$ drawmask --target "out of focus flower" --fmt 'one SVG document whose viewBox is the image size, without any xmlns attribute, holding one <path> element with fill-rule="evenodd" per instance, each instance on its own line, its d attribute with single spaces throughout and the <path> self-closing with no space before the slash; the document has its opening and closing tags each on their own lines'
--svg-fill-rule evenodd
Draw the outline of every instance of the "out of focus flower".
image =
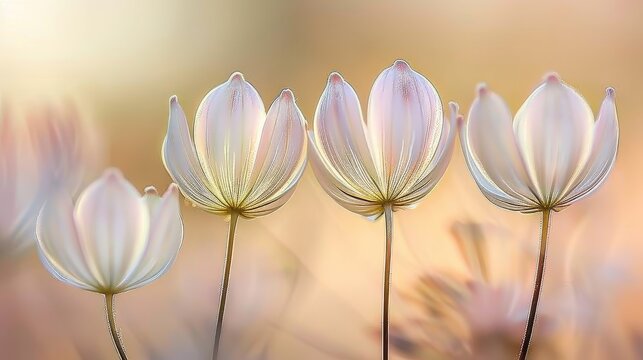
<svg viewBox="0 0 643 360">
<path fill-rule="evenodd" d="M 373 219 L 383 215 L 385 204 L 390 204 L 395 209 L 412 207 L 433 189 L 445 171 L 451 156 L 457 110 L 453 107 L 451 121 L 444 121 L 441 101 L 436 90 L 424 76 L 412 70 L 406 62 L 399 60 L 379 75 L 372 88 L 368 104 L 367 124 L 363 118 L 359 100 L 353 88 L 337 73 L 332 73 L 317 107 L 313 129 L 310 133 L 312 167 L 319 182 L 331 197 L 348 210 Z"/>
<path fill-rule="evenodd" d="M 42 262 L 49 272 L 58 280 L 79 288 L 105 295 L 106 309 L 112 337 L 121 359 L 127 359 L 115 324 L 113 306 L 113 295 L 149 284 L 167 272 L 177 256 L 183 237 L 183 225 L 181 220 L 177 186 L 172 184 L 163 196 L 159 197 L 154 187 L 147 188 L 142 198 L 138 192 L 116 169 L 110 169 L 100 178 L 87 187 L 74 205 L 72 198 L 61 191 L 45 203 L 39 215 L 37 225 L 38 242 Z"/>
<path fill-rule="evenodd" d="M 446 271 L 434 271 L 422 275 L 411 289 L 401 289 L 402 299 L 413 310 L 411 315 L 394 324 L 391 336 L 394 352 L 412 359 L 476 359 L 480 360 L 507 359 L 515 357 L 521 342 L 529 308 L 528 276 L 522 276 L 527 273 L 512 267 L 513 274 L 501 269 L 489 258 L 489 253 L 497 253 L 501 246 L 506 248 L 507 244 L 486 239 L 482 226 L 475 223 L 456 223 L 452 230 L 469 273 L 465 276 Z M 551 312 L 539 316 L 540 327 L 534 339 L 533 356 L 537 359 L 556 358 L 556 347 L 553 332 L 556 328 Z M 511 252 L 517 258 L 516 263 L 530 264 L 530 252 L 517 245 Z"/>
<path fill-rule="evenodd" d="M 293 92 L 285 89 L 274 102 L 266 115 L 262 100 L 252 85 L 245 81 L 241 73 L 234 73 L 229 80 L 208 93 L 198 108 L 194 126 L 194 144 L 191 139 L 185 115 L 175 96 L 170 99 L 170 115 L 167 135 L 163 147 L 163 159 L 167 170 L 185 196 L 196 205 L 211 213 L 228 215 L 233 211 L 246 219 L 269 214 L 279 208 L 290 198 L 305 167 L 306 153 L 305 119 L 295 103 Z"/>
<path fill-rule="evenodd" d="M 451 122 L 443 120 L 442 104 L 437 91 L 425 77 L 411 69 L 405 61 L 397 60 L 392 66 L 384 70 L 376 80 L 371 91 L 368 106 L 368 126 L 363 119 L 359 101 L 353 88 L 337 73 L 331 73 L 317 108 L 313 129 L 310 133 L 312 167 L 321 186 L 335 201 L 348 210 L 372 219 L 385 215 L 386 229 L 383 292 L 382 359 L 388 359 L 389 337 L 389 300 L 391 265 L 393 225 L 392 213 L 396 210 L 413 207 L 432 190 L 444 173 L 451 157 L 458 106 L 452 103 Z"/>
<path fill-rule="evenodd" d="M 168 128 L 162 151 L 164 163 L 170 175 L 178 185 L 184 195 L 196 205 L 209 212 L 230 217 L 230 223 L 214 345 L 213 359 L 217 359 L 221 335 L 230 275 L 235 233 L 238 218 L 253 218 L 269 214 L 281 207 L 291 196 L 305 168 L 306 154 L 305 120 L 296 104 L 293 93 L 287 89 L 275 100 L 266 114 L 262 100 L 256 90 L 238 73 L 234 73 L 228 80 L 208 93 L 198 108 L 194 128 L 194 144 L 191 139 L 185 115 L 175 96 L 170 99 L 170 116 Z"/>
<path fill-rule="evenodd" d="M 71 105 L 59 106 L 46 106 L 26 114 L 3 107 L 0 111 L 0 199 L 0 256 L 14 253 L 34 242 L 36 218 L 41 207 L 50 195 L 60 190 L 75 194 L 90 169 L 94 168 L 97 161 L 98 150 L 90 130 Z"/>
<path fill-rule="evenodd" d="M 553 74 L 546 77 L 545 81 L 531 94 L 516 114 L 512 125 L 511 113 L 501 97 L 492 92 L 484 85 L 479 85 L 478 94 L 470 109 L 467 123 L 461 126 L 461 143 L 467 164 L 478 186 L 486 197 L 495 204 L 506 209 L 527 212 L 536 212 L 546 209 L 558 211 L 589 194 L 604 182 L 614 163 L 617 151 L 619 132 L 613 89 L 608 88 L 596 121 L 586 101 L 573 89 Z"/>
<path fill-rule="evenodd" d="M 154 187 L 147 188 L 142 198 L 136 190 L 117 170 L 111 169 L 84 190 L 75 205 L 71 197 L 59 193 L 45 204 L 38 219 L 38 241 L 42 262 L 53 276 L 64 282 L 82 289 L 105 294 L 116 294 L 143 286 L 153 281 L 168 271 L 177 254 L 181 244 L 183 231 L 178 199 L 178 188 L 172 184 L 163 196 L 159 197 Z"/>
<path fill-rule="evenodd" d="M 483 85 L 478 86 L 478 95 L 470 109 L 467 124 L 460 123 L 461 145 L 470 171 L 483 194 L 493 203 L 505 209 L 527 213 L 542 212 L 542 226 L 539 258 L 532 303 L 519 359 L 526 359 L 535 320 L 544 271 L 551 211 L 559 211 L 594 191 L 606 179 L 615 161 L 618 144 L 619 131 L 613 89 L 608 88 L 596 122 L 587 102 L 574 89 L 563 83 L 556 74 L 550 74 L 544 81 L 528 98 L 516 114 L 512 125 L 511 114 L 503 100 Z"/>
</svg>

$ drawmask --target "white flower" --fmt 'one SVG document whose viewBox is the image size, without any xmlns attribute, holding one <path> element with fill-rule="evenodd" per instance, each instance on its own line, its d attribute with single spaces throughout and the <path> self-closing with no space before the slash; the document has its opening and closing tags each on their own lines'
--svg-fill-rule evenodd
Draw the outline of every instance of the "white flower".
<svg viewBox="0 0 643 360">
<path fill-rule="evenodd" d="M 143 196 L 113 168 L 87 187 L 74 205 L 72 198 L 59 192 L 47 202 L 40 212 L 37 225 L 38 241 L 42 262 L 53 276 L 64 282 L 82 289 L 105 294 L 116 294 L 143 286 L 155 280 L 167 271 L 176 257 L 182 241 L 183 229 L 178 200 L 178 189 L 173 183 L 161 198 L 153 187 L 147 188 Z"/>
<path fill-rule="evenodd" d="M 368 104 L 367 123 L 363 118 L 359 100 L 353 88 L 337 73 L 331 74 L 316 111 L 313 131 L 309 133 L 311 148 L 311 162 L 318 180 L 329 195 L 347 210 L 375 219 L 381 215 L 385 204 L 390 204 L 394 209 L 412 207 L 433 189 L 445 171 L 451 156 L 455 122 L 456 109 L 450 122 L 443 119 L 442 105 L 438 93 L 429 81 L 420 74 L 412 70 L 406 62 L 399 60 L 379 75 L 372 88 Z"/>
<path fill-rule="evenodd" d="M 290 198 L 305 167 L 306 151 L 305 120 L 295 103 L 294 96 L 290 90 L 284 90 L 271 106 L 267 114 L 259 94 L 239 73 L 234 73 L 229 80 L 208 93 L 199 106 L 194 126 L 194 144 L 191 139 L 185 115 L 175 96 L 170 99 L 170 114 L 168 130 L 162 152 L 165 165 L 170 175 L 178 185 L 182 193 L 195 204 L 209 212 L 226 215 L 235 212 L 248 219 L 268 214 L 279 208 Z"/>
<path fill-rule="evenodd" d="M 617 152 L 619 132 L 613 89 L 609 87 L 596 121 L 586 101 L 572 88 L 560 80 L 557 75 L 552 74 L 531 94 L 516 114 L 512 124 L 511 113 L 502 99 L 483 85 L 478 88 L 478 95 L 471 107 L 467 123 L 461 126 L 461 143 L 469 169 L 482 192 L 491 202 L 506 209 L 527 212 L 535 212 L 547 209 L 558 211 L 589 194 L 603 182 L 613 166 Z"/>
</svg>

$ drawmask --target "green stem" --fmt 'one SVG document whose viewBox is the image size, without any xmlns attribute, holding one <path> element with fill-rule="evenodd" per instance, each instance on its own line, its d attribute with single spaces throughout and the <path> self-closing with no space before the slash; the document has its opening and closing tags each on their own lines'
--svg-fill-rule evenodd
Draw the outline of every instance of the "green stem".
<svg viewBox="0 0 643 360">
<path fill-rule="evenodd" d="M 120 336 L 119 332 L 116 326 L 114 314 L 114 294 L 105 294 L 106 311 L 112 339 L 115 347 L 118 353 L 121 360 L 127 360 L 127 358 Z"/>
<path fill-rule="evenodd" d="M 386 236 L 385 259 L 384 270 L 383 293 L 383 303 L 382 326 L 382 360 L 388 360 L 389 356 L 389 308 L 390 294 L 391 272 L 392 243 L 393 227 L 393 220 L 392 207 L 389 203 L 384 206 L 384 211 L 386 227 Z"/>
<path fill-rule="evenodd" d="M 545 209 L 542 213 L 542 219 L 540 245 L 540 249 L 535 283 L 525 334 L 521 348 L 519 358 L 521 360 L 526 360 L 530 344 L 535 323 L 538 304 L 542 286 L 545 264 L 549 229 L 550 225 L 550 221 L 551 209 Z"/>
<path fill-rule="evenodd" d="M 235 233 L 239 214 L 232 211 L 229 225 L 228 238 L 226 248 L 226 255 L 224 261 L 224 272 L 221 291 L 217 321 L 215 333 L 214 344 L 212 359 L 217 360 L 219 349 L 223 323 L 230 276 L 233 252 Z"/>
</svg>

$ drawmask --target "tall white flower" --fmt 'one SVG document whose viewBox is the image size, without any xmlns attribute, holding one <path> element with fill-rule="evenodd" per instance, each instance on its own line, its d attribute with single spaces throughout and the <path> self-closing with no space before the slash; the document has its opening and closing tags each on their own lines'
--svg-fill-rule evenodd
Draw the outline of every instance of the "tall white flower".
<svg viewBox="0 0 643 360">
<path fill-rule="evenodd" d="M 234 235 L 238 218 L 253 218 L 269 214 L 281 207 L 292 195 L 306 165 L 306 147 L 305 120 L 297 106 L 292 91 L 285 89 L 273 103 L 266 114 L 262 100 L 252 85 L 245 81 L 241 73 L 234 73 L 228 80 L 208 93 L 198 108 L 194 125 L 194 143 L 191 139 L 185 115 L 175 96 L 170 99 L 170 115 L 168 129 L 162 150 L 163 158 L 167 170 L 185 196 L 196 205 L 211 213 L 228 216 L 230 220 L 221 296 L 215 336 L 213 358 L 217 357 L 221 334 L 230 273 L 234 242 Z"/>
<path fill-rule="evenodd" d="M 12 254 L 35 242 L 35 228 L 38 212 L 49 196 L 60 189 L 73 193 L 77 192 L 89 169 L 95 167 L 98 157 L 98 150 L 89 128 L 82 120 L 73 105 L 57 106 L 52 105 L 40 106 L 37 110 L 21 111 L 22 106 L 9 107 L 0 105 L 0 199 L 0 257 Z"/>
<path fill-rule="evenodd" d="M 388 303 L 390 283 L 390 263 L 392 247 L 392 212 L 397 209 L 413 207 L 434 188 L 446 169 L 452 153 L 457 107 L 453 103 L 451 121 L 444 120 L 440 97 L 434 87 L 425 77 L 411 69 L 406 62 L 399 60 L 379 75 L 372 88 L 368 104 L 368 123 L 364 120 L 357 95 L 351 86 L 337 73 L 331 74 L 316 111 L 313 131 L 309 133 L 311 148 L 311 162 L 318 181 L 329 195 L 344 208 L 361 215 L 374 219 L 386 214 L 386 245 L 382 342 L 384 359 L 388 358 Z"/>
<path fill-rule="evenodd" d="M 618 143 L 619 131 L 613 89 L 608 88 L 596 121 L 587 102 L 572 88 L 552 74 L 533 92 L 517 112 L 512 124 L 511 113 L 501 97 L 491 91 L 484 85 L 479 85 L 478 94 L 470 109 L 467 123 L 461 127 L 461 143 L 467 164 L 476 182 L 485 196 L 493 203 L 506 209 L 524 212 L 537 212 L 547 209 L 558 211 L 591 193 L 605 180 L 615 161 Z"/>
<path fill-rule="evenodd" d="M 125 355 L 117 333 L 113 317 L 113 295 L 147 285 L 167 272 L 177 256 L 183 238 L 183 229 L 178 198 L 178 188 L 173 183 L 161 198 L 153 187 L 146 188 L 144 197 L 116 170 L 109 170 L 101 177 L 84 190 L 75 204 L 70 196 L 60 192 L 47 201 L 40 212 L 37 225 L 38 242 L 42 262 L 52 275 L 61 281 L 79 288 L 105 295 L 110 326 L 115 344 L 123 360 Z"/>
<path fill-rule="evenodd" d="M 384 205 L 389 203 L 394 210 L 414 206 L 433 189 L 443 174 L 451 157 L 455 116 L 449 121 L 444 120 L 441 101 L 433 85 L 422 75 L 412 70 L 406 62 L 398 60 L 395 64 L 382 72 L 374 83 L 368 102 L 368 122 L 363 119 L 360 103 L 354 89 L 337 73 L 331 74 L 316 111 L 313 129 L 309 134 L 311 145 L 311 160 L 317 179 L 331 197 L 348 210 L 375 219 L 384 213 Z"/>
<path fill-rule="evenodd" d="M 596 121 L 588 104 L 574 89 L 562 82 L 556 74 L 550 74 L 534 91 L 517 112 L 512 124 L 511 114 L 503 99 L 482 85 L 478 89 L 478 95 L 471 107 L 466 124 L 460 123 L 461 144 L 467 164 L 479 188 L 491 202 L 505 209 L 524 212 L 542 212 L 543 219 L 537 277 L 524 340 L 519 359 L 526 359 L 533 328 L 542 282 L 551 211 L 559 211 L 591 193 L 602 184 L 611 170 L 615 161 L 618 146 L 619 130 L 613 89 L 608 88 Z"/>
</svg>

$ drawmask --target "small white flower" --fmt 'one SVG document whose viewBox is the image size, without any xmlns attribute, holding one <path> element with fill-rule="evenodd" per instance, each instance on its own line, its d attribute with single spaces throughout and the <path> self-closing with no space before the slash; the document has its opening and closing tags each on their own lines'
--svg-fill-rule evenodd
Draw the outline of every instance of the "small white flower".
<svg viewBox="0 0 643 360">
<path fill-rule="evenodd" d="M 431 191 L 445 171 L 451 156 L 457 110 L 453 111 L 451 121 L 444 121 L 441 101 L 436 90 L 424 76 L 412 70 L 406 62 L 399 60 L 379 75 L 372 88 L 368 104 L 368 120 L 363 119 L 360 103 L 354 89 L 337 73 L 331 74 L 316 111 L 313 131 L 309 132 L 311 147 L 311 162 L 318 181 L 331 197 L 348 210 L 370 218 L 376 218 L 382 215 L 385 204 L 389 204 L 395 209 L 412 207 Z"/>
<path fill-rule="evenodd" d="M 608 88 L 596 121 L 586 101 L 572 88 L 560 80 L 557 75 L 552 74 L 531 94 L 516 114 L 512 124 L 511 113 L 501 97 L 492 92 L 483 85 L 479 86 L 478 95 L 471 107 L 467 123 L 461 126 L 461 144 L 469 169 L 482 192 L 493 203 L 506 209 L 524 212 L 536 212 L 546 209 L 558 211 L 589 194 L 603 183 L 614 164 L 618 146 L 619 130 L 613 89 Z"/>
<path fill-rule="evenodd" d="M 295 102 L 293 93 L 289 90 L 284 90 L 271 106 L 267 114 L 259 94 L 239 73 L 234 73 L 228 81 L 218 86 L 207 94 L 198 108 L 194 128 L 194 143 L 191 139 L 185 115 L 175 96 L 170 99 L 170 116 L 168 129 L 162 152 L 165 165 L 170 175 L 178 185 L 182 193 L 196 205 L 212 213 L 226 215 L 235 212 L 248 219 L 269 214 L 283 205 L 291 196 L 306 164 L 306 149 L 305 120 Z"/>
<path fill-rule="evenodd" d="M 163 196 L 159 197 L 155 189 L 151 187 L 147 188 L 143 197 L 116 169 L 105 171 L 103 176 L 88 186 L 81 194 L 75 205 L 71 197 L 59 192 L 44 205 L 38 218 L 37 229 L 38 241 L 42 262 L 53 276 L 64 282 L 82 289 L 105 294 L 117 294 L 146 285 L 167 272 L 177 255 L 182 241 L 183 229 L 176 185 L 172 184 Z"/>
</svg>

